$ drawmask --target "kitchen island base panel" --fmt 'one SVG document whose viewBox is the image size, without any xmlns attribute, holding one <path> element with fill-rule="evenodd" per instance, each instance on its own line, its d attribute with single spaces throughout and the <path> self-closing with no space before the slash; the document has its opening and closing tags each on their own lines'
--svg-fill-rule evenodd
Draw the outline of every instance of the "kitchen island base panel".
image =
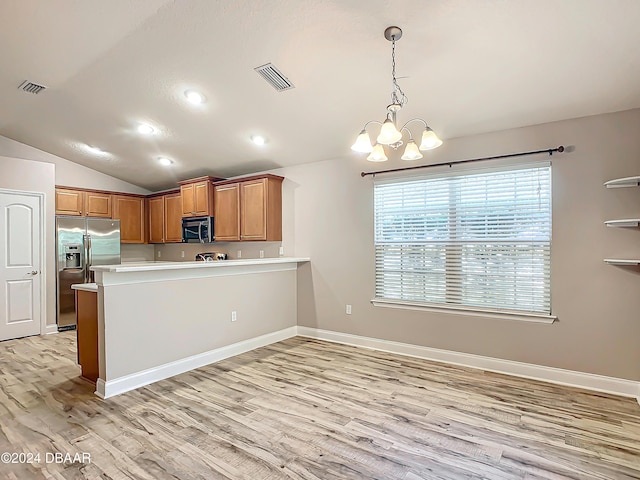
<svg viewBox="0 0 640 480">
<path fill-rule="evenodd" d="M 76 328 L 77 332 L 78 362 L 81 367 L 81 376 L 95 384 L 99 376 L 98 349 L 98 305 L 97 292 L 92 292 L 80 290 L 75 290 L 76 300 L 77 324 Z"/>
<path fill-rule="evenodd" d="M 159 267 L 153 264 L 147 268 L 104 268 L 96 272 L 96 280 L 99 286 L 98 303 L 99 352 L 100 374 L 97 384 L 98 394 L 107 397 L 246 351 L 293 336 L 297 321 L 297 265 L 301 260 L 264 259 L 247 264 L 243 262 L 200 262 L 189 265 Z"/>
<path fill-rule="evenodd" d="M 295 326 L 243 341 L 200 354 L 112 380 L 106 382 L 101 379 L 97 379 L 96 390 L 95 394 L 104 399 L 139 388 L 164 379 L 232 357 L 262 347 L 288 339 L 297 335 L 297 328 Z"/>
</svg>

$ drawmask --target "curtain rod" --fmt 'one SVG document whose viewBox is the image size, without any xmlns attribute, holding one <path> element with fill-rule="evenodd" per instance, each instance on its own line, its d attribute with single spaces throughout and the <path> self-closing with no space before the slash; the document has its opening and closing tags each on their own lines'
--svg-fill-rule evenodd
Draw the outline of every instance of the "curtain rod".
<svg viewBox="0 0 640 480">
<path fill-rule="evenodd" d="M 561 153 L 565 151 L 565 147 L 562 145 L 556 148 L 547 149 L 534 151 L 522 152 L 487 157 L 446 162 L 424 165 L 391 169 L 369 172 L 361 172 L 362 177 L 379 174 L 427 168 L 442 166 L 447 166 L 451 167 L 455 165 L 476 162 L 497 159 L 516 157 L 546 153 L 552 156 L 555 151 Z"/>
</svg>

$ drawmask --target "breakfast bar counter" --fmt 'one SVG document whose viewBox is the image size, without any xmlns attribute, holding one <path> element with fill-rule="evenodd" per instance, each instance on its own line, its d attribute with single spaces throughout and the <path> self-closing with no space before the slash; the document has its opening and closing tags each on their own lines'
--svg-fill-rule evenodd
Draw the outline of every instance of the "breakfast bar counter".
<svg viewBox="0 0 640 480">
<path fill-rule="evenodd" d="M 133 263 L 92 267 L 97 288 L 99 375 L 96 385 L 96 394 L 105 398 L 287 338 L 295 335 L 297 320 L 297 270 L 299 264 L 309 262 L 308 258 L 279 257 L 275 258 L 229 260 L 206 262 L 175 262 Z"/>
</svg>

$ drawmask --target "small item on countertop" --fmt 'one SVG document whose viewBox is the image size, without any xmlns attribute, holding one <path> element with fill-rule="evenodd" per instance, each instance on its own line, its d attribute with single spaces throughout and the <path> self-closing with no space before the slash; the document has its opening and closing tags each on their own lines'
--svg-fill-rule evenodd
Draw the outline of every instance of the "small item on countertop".
<svg viewBox="0 0 640 480">
<path fill-rule="evenodd" d="M 196 254 L 195 259 L 197 261 L 201 261 L 210 262 L 220 260 L 225 260 L 228 258 L 227 253 L 217 252 L 205 252 Z"/>
</svg>

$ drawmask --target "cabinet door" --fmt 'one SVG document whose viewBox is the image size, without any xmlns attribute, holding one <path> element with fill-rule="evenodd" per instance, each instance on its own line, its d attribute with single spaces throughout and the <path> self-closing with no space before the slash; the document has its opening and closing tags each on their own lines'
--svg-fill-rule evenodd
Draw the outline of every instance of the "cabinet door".
<svg viewBox="0 0 640 480">
<path fill-rule="evenodd" d="M 120 219 L 121 239 L 121 243 L 145 243 L 145 205 L 144 198 L 137 197 L 113 195 L 113 199 L 114 219 Z"/>
<path fill-rule="evenodd" d="M 240 240 L 240 185 L 237 183 L 218 186 L 214 186 L 214 227 L 215 239 L 218 241 L 236 241 Z"/>
<path fill-rule="evenodd" d="M 182 242 L 182 203 L 181 196 L 179 193 L 164 196 L 164 207 L 165 241 L 166 243 L 175 242 Z"/>
<path fill-rule="evenodd" d="M 267 236 L 266 207 L 266 196 L 267 192 L 266 188 L 267 182 L 265 178 L 253 181 L 243 182 L 240 184 L 241 192 L 241 240 L 266 240 Z"/>
<path fill-rule="evenodd" d="M 162 196 L 150 198 L 148 202 L 149 232 L 149 243 L 164 243 L 165 240 L 164 235 L 164 226 L 165 210 L 164 197 Z"/>
<path fill-rule="evenodd" d="M 97 217 L 112 218 L 112 195 L 103 193 L 89 192 L 85 192 L 84 196 L 85 200 L 85 215 L 89 217 Z"/>
<path fill-rule="evenodd" d="M 195 216 L 196 209 L 195 202 L 194 190 L 195 184 L 191 184 L 187 185 L 180 185 L 181 192 L 182 216 L 184 217 Z"/>
<path fill-rule="evenodd" d="M 212 203 L 211 187 L 211 183 L 207 181 L 194 184 L 194 191 L 195 213 L 196 216 L 208 216 L 212 215 L 212 210 L 211 206 L 213 202 Z"/>
<path fill-rule="evenodd" d="M 60 189 L 56 189 L 55 194 L 55 211 L 56 215 L 67 215 L 82 216 L 83 214 L 84 200 L 84 192 L 75 190 Z"/>
</svg>

